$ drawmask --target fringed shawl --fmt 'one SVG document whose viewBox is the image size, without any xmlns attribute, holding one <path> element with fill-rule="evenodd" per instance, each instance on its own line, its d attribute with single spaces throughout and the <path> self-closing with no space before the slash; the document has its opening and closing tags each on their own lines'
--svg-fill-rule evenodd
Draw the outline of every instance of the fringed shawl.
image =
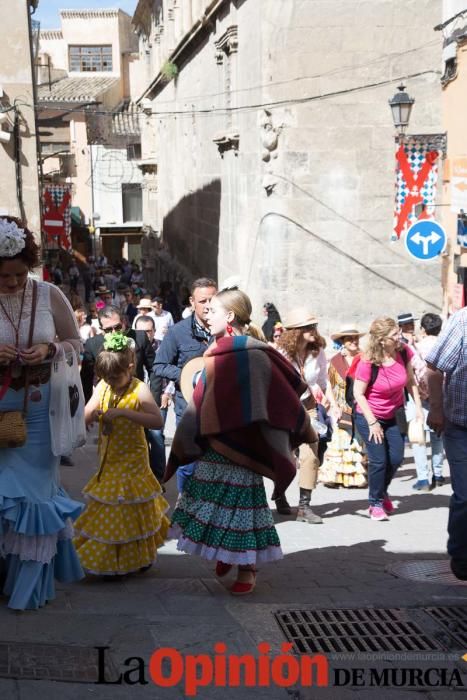
<svg viewBox="0 0 467 700">
<path fill-rule="evenodd" d="M 177 428 L 166 470 L 165 480 L 170 479 L 180 465 L 187 464 L 201 457 L 208 445 L 233 462 L 274 480 L 277 494 L 283 492 L 294 478 L 296 469 L 293 448 L 310 438 L 309 418 L 299 399 L 307 387 L 290 363 L 271 346 L 247 336 L 223 337 L 204 354 L 205 367 L 191 400 Z"/>
</svg>

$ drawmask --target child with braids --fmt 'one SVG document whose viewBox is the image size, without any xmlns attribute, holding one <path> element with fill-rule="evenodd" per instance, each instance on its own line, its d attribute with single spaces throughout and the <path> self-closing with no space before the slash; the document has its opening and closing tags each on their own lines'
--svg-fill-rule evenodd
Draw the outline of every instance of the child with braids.
<svg viewBox="0 0 467 700">
<path fill-rule="evenodd" d="M 99 420 L 99 469 L 84 488 L 83 493 L 88 498 L 88 505 L 76 522 L 75 545 L 83 567 L 87 573 L 111 577 L 147 570 L 155 561 L 158 547 L 163 544 L 170 524 L 165 514 L 169 505 L 162 495 L 162 489 L 150 469 L 144 429 L 160 429 L 163 422 L 160 412 L 147 386 L 133 375 L 135 364 L 135 354 L 131 345 L 133 341 L 121 333 L 111 333 L 106 336 L 103 349 L 96 358 L 96 375 L 101 379 L 85 409 L 85 417 L 87 425 Z"/>
</svg>

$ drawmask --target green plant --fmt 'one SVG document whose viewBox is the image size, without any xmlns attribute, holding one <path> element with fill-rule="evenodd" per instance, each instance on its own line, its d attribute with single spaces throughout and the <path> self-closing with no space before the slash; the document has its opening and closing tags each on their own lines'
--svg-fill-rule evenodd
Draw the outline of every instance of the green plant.
<svg viewBox="0 0 467 700">
<path fill-rule="evenodd" d="M 178 73 L 178 68 L 176 64 L 170 60 L 166 60 L 162 66 L 160 71 L 162 77 L 165 82 L 169 82 L 177 77 Z"/>
</svg>

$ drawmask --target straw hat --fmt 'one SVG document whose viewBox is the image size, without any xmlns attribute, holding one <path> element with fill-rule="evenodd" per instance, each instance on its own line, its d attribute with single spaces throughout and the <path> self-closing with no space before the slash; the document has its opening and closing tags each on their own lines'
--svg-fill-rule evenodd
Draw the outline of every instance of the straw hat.
<svg viewBox="0 0 467 700">
<path fill-rule="evenodd" d="M 288 315 L 284 323 L 284 327 L 288 330 L 293 329 L 297 329 L 316 324 L 318 324 L 318 320 L 316 316 L 303 307 L 298 307 L 291 310 Z"/>
<path fill-rule="evenodd" d="M 205 366 L 203 356 L 193 358 L 186 363 L 182 369 L 179 382 L 181 391 L 184 398 L 188 403 L 191 400 L 194 390 L 201 373 Z"/>
<path fill-rule="evenodd" d="M 139 303 L 136 307 L 138 309 L 152 309 L 152 303 L 151 299 L 146 298 L 142 298 Z"/>
<path fill-rule="evenodd" d="M 354 325 L 350 323 L 346 323 L 335 333 L 331 334 L 331 339 L 334 341 L 346 336 L 353 336 L 364 337 L 365 333 L 360 332 L 356 329 Z"/>
</svg>

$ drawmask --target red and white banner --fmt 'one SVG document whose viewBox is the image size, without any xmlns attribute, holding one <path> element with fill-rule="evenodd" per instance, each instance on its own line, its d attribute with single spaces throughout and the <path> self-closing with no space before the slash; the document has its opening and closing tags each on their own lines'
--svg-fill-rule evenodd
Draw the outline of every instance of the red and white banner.
<svg viewBox="0 0 467 700">
<path fill-rule="evenodd" d="M 48 246 L 66 249 L 71 249 L 71 186 L 67 185 L 47 185 L 43 191 L 43 222 L 42 227 L 47 236 L 47 242 Z"/>
<path fill-rule="evenodd" d="M 438 160 L 440 154 L 438 150 L 432 150 L 425 144 L 417 142 L 410 142 L 400 146 L 396 154 L 396 190 L 394 220 L 392 239 L 396 240 L 406 233 L 409 227 L 417 221 L 425 219 L 434 219 L 437 180 L 438 174 Z"/>
</svg>

